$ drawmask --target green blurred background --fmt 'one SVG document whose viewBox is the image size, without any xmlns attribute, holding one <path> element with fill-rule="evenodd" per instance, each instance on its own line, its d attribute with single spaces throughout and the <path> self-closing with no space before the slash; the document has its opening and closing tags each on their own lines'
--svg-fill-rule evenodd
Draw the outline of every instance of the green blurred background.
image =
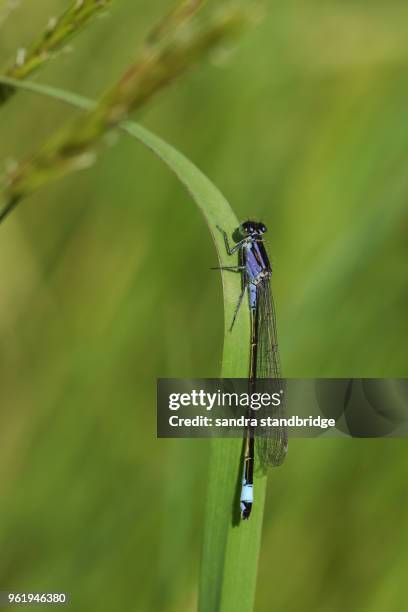
<svg viewBox="0 0 408 612">
<path fill-rule="evenodd" d="M 209 447 L 208 441 L 157 440 L 155 430 L 156 377 L 218 376 L 224 331 L 220 277 L 208 268 L 217 264 L 214 247 L 198 210 L 170 172 L 136 142 L 122 136 L 90 170 L 71 176 L 31 197 L 1 226 L 0 359 L 0 589 L 69 591 L 73 610 L 192 611 L 196 605 Z M 137 118 L 191 158 L 226 195 L 240 219 L 260 218 L 268 225 L 283 372 L 291 377 L 402 377 L 407 375 L 407 319 L 408 75 L 407 4 L 401 1 L 291 1 L 269 4 L 265 20 L 230 53 L 218 55 L 156 98 Z M 285 466 L 270 473 L 255 611 L 405 611 L 405 585 L 408 556 L 406 472 L 407 443 L 403 440 L 327 440 L 293 440 Z M 114 0 L 112 10 L 73 41 L 71 53 L 61 53 L 36 79 L 95 97 L 116 80 L 136 55 L 144 35 L 172 2 Z M 76 111 L 52 100 L 21 92 L 0 110 L 0 157 L 4 167 L 33 151 Z M 69 3 L 62 0 L 21 1 L 20 6 L 0 28 L 0 58 L 3 65 Z"/>
</svg>

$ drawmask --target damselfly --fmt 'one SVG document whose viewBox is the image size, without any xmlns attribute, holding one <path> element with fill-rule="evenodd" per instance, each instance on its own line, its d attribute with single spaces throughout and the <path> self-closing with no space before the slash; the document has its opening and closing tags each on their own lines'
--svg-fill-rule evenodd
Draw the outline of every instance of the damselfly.
<svg viewBox="0 0 408 612">
<path fill-rule="evenodd" d="M 267 229 L 263 223 L 252 221 L 246 221 L 239 228 L 240 240 L 231 248 L 227 234 L 222 229 L 218 228 L 223 233 L 227 254 L 232 255 L 238 252 L 239 261 L 237 266 L 225 266 L 220 269 L 242 273 L 242 290 L 235 311 L 230 329 L 232 329 L 246 293 L 248 293 L 248 300 L 250 315 L 250 347 L 249 388 L 251 393 L 255 391 L 257 379 L 264 378 L 272 378 L 279 386 L 280 368 L 277 342 L 276 319 L 270 284 L 272 269 L 266 250 L 263 237 Z M 263 470 L 269 465 L 278 466 L 283 462 L 287 451 L 287 430 L 281 426 L 268 430 L 266 435 L 257 436 L 257 453 Z M 240 498 L 241 518 L 249 519 L 254 499 L 253 490 L 253 481 L 255 462 L 255 434 L 252 427 L 246 429 L 242 485 Z M 282 400 L 276 418 L 282 418 L 284 409 Z"/>
</svg>

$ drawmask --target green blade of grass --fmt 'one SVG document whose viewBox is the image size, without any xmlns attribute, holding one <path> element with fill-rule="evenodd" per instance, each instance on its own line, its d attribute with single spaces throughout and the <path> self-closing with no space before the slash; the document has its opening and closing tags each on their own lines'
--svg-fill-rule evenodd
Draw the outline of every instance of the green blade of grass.
<svg viewBox="0 0 408 612">
<path fill-rule="evenodd" d="M 256 477 L 254 487 L 256 499 L 250 520 L 244 523 L 235 524 L 241 476 L 241 440 L 218 439 L 212 441 L 207 495 L 199 596 L 199 612 L 234 611 L 247 612 L 253 609 L 262 523 L 266 477 Z M 156 154 L 177 177 L 187 190 L 203 215 L 215 244 L 220 265 L 231 265 L 231 261 L 226 253 L 223 239 L 216 226 L 222 227 L 230 235 L 237 227 L 238 221 L 226 199 L 207 177 L 190 161 L 173 147 L 143 127 L 130 121 L 120 123 L 120 129 L 135 138 Z M 246 377 L 248 372 L 249 316 L 247 310 L 242 308 L 232 332 L 228 330 L 240 289 L 240 275 L 222 273 L 225 324 L 222 377 Z M 51 97 L 85 110 L 93 108 L 95 103 L 81 96 L 52 87 L 0 77 L 0 82 Z"/>
</svg>

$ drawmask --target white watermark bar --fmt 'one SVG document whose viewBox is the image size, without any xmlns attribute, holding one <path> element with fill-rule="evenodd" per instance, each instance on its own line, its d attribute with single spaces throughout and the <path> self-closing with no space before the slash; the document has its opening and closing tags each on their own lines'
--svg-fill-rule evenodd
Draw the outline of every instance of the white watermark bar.
<svg viewBox="0 0 408 612">
<path fill-rule="evenodd" d="M 246 428 L 251 427 L 256 435 L 268 437 L 274 428 L 285 427 L 291 437 L 347 436 L 354 437 L 408 437 L 408 379 L 259 379 L 253 387 L 247 379 L 157 379 L 157 437 L 242 437 Z"/>
</svg>

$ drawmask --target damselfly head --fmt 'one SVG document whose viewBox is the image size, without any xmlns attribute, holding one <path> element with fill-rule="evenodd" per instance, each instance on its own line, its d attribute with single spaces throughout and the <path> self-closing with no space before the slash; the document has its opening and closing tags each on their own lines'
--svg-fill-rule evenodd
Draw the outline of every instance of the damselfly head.
<svg viewBox="0 0 408 612">
<path fill-rule="evenodd" d="M 254 221 L 249 221 L 249 220 L 241 224 L 241 230 L 243 234 L 244 235 L 263 234 L 267 232 L 267 228 L 263 223 Z"/>
</svg>

